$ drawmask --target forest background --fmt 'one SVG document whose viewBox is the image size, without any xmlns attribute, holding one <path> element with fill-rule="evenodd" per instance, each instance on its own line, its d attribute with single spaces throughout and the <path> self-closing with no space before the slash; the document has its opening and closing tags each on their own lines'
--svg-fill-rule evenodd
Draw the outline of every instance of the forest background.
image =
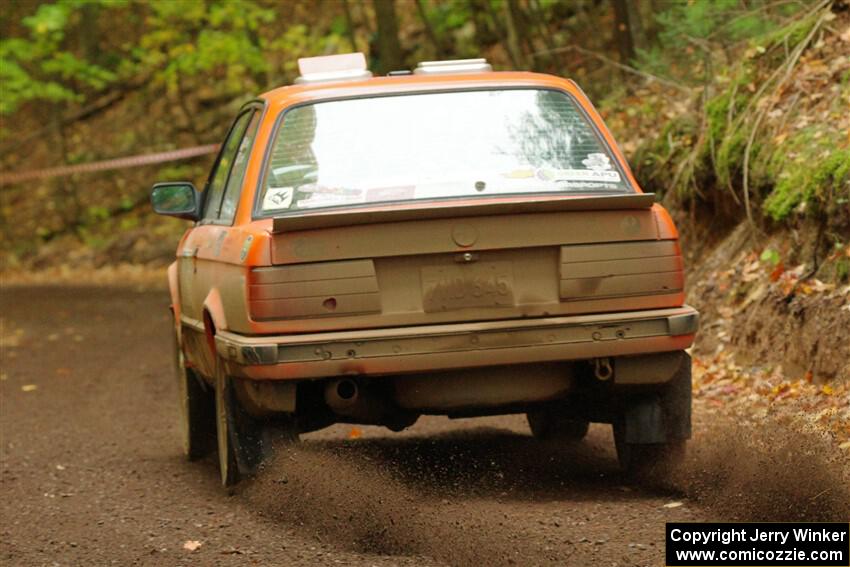
<svg viewBox="0 0 850 567">
<path fill-rule="evenodd" d="M 412 67 L 420 60 L 486 57 L 497 70 L 530 70 L 574 78 L 597 105 L 624 150 L 644 190 L 657 193 L 677 219 L 690 260 L 689 299 L 705 313 L 700 349 L 716 354 L 729 346 L 808 380 L 850 375 L 850 346 L 845 339 L 850 317 L 850 5 L 845 0 L 204 0 L 3 0 L 0 21 L 0 252 L 3 278 L 86 279 L 105 272 L 121 280 L 152 270 L 158 274 L 170 261 L 185 224 L 151 214 L 147 191 L 156 180 L 189 180 L 202 187 L 214 154 L 147 166 L 45 177 L 12 174 L 219 143 L 240 105 L 262 92 L 294 81 L 299 57 L 363 50 L 376 74 Z"/>
</svg>

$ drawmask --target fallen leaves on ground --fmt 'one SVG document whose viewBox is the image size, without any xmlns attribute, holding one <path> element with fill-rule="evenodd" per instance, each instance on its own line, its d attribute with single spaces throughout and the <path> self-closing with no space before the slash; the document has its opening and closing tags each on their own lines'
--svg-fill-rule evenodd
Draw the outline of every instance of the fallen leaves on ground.
<svg viewBox="0 0 850 567">
<path fill-rule="evenodd" d="M 812 277 L 804 278 L 807 272 L 807 266 L 802 264 L 789 268 L 778 258 L 774 258 L 766 252 L 776 253 L 772 250 L 767 250 L 758 256 L 753 252 L 739 256 L 733 268 L 712 273 L 709 277 L 716 281 L 721 290 L 729 290 L 739 294 L 745 294 L 744 306 L 761 299 L 771 291 L 778 291 L 786 298 L 794 294 L 810 295 L 836 292 L 842 295 L 850 296 L 850 285 L 839 289 L 834 283 L 827 283 Z"/>
<path fill-rule="evenodd" d="M 349 438 L 347 439 L 359 439 L 362 435 L 362 431 L 360 428 L 356 427 L 352 427 L 349 432 L 347 437 Z"/>
<path fill-rule="evenodd" d="M 804 430 L 814 431 L 830 437 L 842 448 L 850 449 L 850 383 L 816 383 L 810 372 L 797 376 L 787 376 L 780 366 L 772 369 L 764 368 L 743 367 L 737 364 L 732 354 L 724 350 L 710 356 L 694 356 L 693 372 L 693 383 L 695 402 L 708 412 L 733 416 L 738 420 L 757 423 L 770 416 Z"/>
<path fill-rule="evenodd" d="M 195 551 L 203 545 L 202 542 L 195 540 L 188 540 L 182 545 L 183 549 L 190 551 Z"/>
</svg>

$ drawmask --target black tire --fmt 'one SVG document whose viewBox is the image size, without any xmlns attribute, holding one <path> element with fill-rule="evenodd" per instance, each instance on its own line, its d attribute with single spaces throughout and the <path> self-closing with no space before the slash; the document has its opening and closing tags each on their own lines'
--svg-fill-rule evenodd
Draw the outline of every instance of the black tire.
<svg viewBox="0 0 850 567">
<path fill-rule="evenodd" d="M 237 399 L 233 385 L 233 378 L 227 375 L 223 360 L 217 357 L 215 371 L 215 410 L 219 468 L 221 481 L 224 487 L 234 486 L 242 477 L 253 474 L 263 458 L 263 428 L 261 423 L 246 412 Z"/>
<path fill-rule="evenodd" d="M 686 444 L 691 434 L 691 405 L 692 401 L 691 378 L 691 357 L 683 352 L 681 365 L 675 374 L 653 400 L 654 407 L 660 410 L 663 426 L 662 443 L 641 443 L 629 442 L 625 413 L 613 423 L 614 440 L 620 467 L 627 475 L 642 479 L 648 479 L 665 474 L 677 466 L 685 456 Z"/>
<path fill-rule="evenodd" d="M 214 449 L 216 432 L 214 398 L 210 388 L 206 387 L 201 378 L 191 369 L 186 367 L 184 355 L 175 335 L 174 343 L 175 351 L 175 366 L 178 382 L 178 393 L 180 404 L 180 427 L 183 452 L 190 461 L 198 460 L 210 454 Z"/>
<path fill-rule="evenodd" d="M 551 408 L 544 408 L 527 413 L 527 420 L 534 437 L 541 440 L 556 440 L 572 442 L 580 442 L 586 435 L 590 426 L 588 421 L 564 415 Z"/>
</svg>

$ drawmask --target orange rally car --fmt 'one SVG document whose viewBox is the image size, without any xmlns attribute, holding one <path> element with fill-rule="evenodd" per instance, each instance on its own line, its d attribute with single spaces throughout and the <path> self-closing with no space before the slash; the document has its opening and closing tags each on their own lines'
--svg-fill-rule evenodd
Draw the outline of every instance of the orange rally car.
<svg viewBox="0 0 850 567">
<path fill-rule="evenodd" d="M 195 221 L 181 240 L 168 274 L 173 312 L 185 449 L 189 458 L 199 458 L 217 447 L 222 481 L 226 486 L 255 470 L 273 443 L 338 422 L 384 425 L 396 431 L 412 425 L 421 414 L 471 416 L 524 412 L 534 436 L 572 442 L 583 438 L 590 422 L 612 423 L 618 456 L 625 470 L 644 470 L 680 451 L 690 434 L 690 347 L 698 325 L 698 312 L 684 304 L 682 259 L 676 229 L 666 211 L 639 188 L 623 156 L 596 110 L 574 82 L 549 75 L 492 71 L 484 59 L 422 63 L 415 69 L 372 78 L 361 53 L 299 60 L 302 75 L 294 85 L 276 89 L 245 105 L 234 120 L 203 191 L 188 183 L 158 183 L 151 192 L 156 212 Z"/>
</svg>

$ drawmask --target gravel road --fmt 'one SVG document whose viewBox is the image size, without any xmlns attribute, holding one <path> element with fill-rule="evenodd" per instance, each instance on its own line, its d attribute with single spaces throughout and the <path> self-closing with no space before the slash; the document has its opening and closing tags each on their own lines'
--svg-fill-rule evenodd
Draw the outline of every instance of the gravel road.
<svg viewBox="0 0 850 567">
<path fill-rule="evenodd" d="M 665 521 L 793 519 L 846 521 L 850 516 L 850 498 L 838 479 L 847 471 L 820 459 L 809 440 L 802 451 L 782 435 L 782 443 L 749 443 L 733 424 L 706 423 L 697 408 L 697 431 L 685 469 L 651 486 L 632 486 L 618 474 L 609 426 L 593 426 L 587 440 L 573 448 L 543 444 L 532 439 L 522 416 L 456 420 L 428 417 L 400 435 L 375 427 L 337 426 L 305 436 L 297 449 L 282 452 L 254 479 L 229 492 L 220 488 L 214 459 L 190 464 L 181 456 L 177 424 L 176 384 L 171 371 L 169 318 L 166 292 L 92 287 L 3 288 L 0 304 L 3 342 L 0 383 L 0 564 L 13 566 L 62 565 L 611 565 L 663 565 Z"/>
</svg>

